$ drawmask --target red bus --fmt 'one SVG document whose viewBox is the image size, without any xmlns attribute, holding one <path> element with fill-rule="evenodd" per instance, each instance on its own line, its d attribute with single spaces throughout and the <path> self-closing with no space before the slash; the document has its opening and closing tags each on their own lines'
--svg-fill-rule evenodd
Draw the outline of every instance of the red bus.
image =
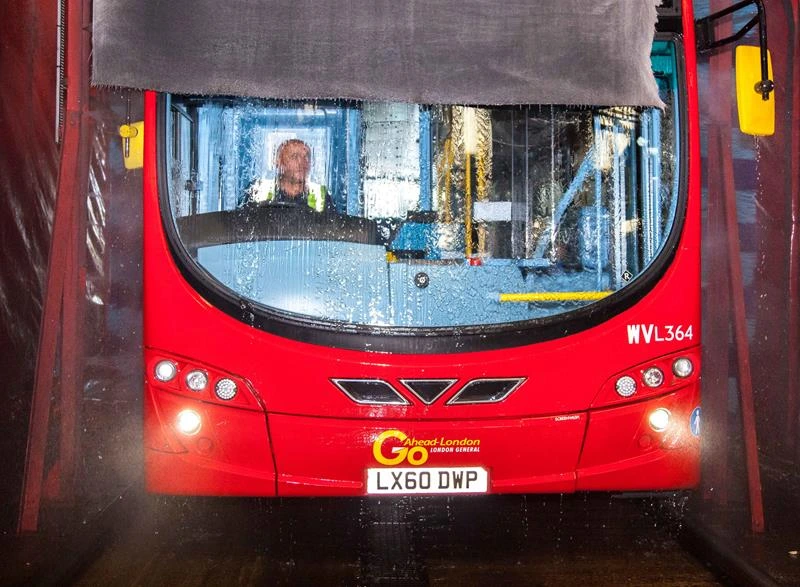
<svg viewBox="0 0 800 587">
<path fill-rule="evenodd" d="M 335 100 L 284 100 L 147 93 L 145 127 L 145 429 L 147 489 L 156 493 L 273 496 L 666 490 L 691 487 L 698 482 L 700 415 L 700 235 L 699 138 L 693 20 L 687 3 L 682 16 L 660 19 L 650 58 L 664 108 L 527 105 L 489 107 Z M 300 185 L 297 199 L 286 185 Z"/>
</svg>

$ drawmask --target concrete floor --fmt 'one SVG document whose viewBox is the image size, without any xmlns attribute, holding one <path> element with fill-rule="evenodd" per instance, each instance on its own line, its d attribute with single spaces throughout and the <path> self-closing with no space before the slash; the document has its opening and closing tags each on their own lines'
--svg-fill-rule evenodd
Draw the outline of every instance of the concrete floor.
<svg viewBox="0 0 800 587">
<path fill-rule="evenodd" d="M 468 498 L 403 498 L 391 500 L 341 499 L 252 500 L 149 498 L 125 526 L 118 528 L 96 558 L 74 578 L 76 585 L 156 585 L 511 585 L 721 585 L 720 579 L 678 544 L 676 523 L 668 521 L 662 510 L 681 509 L 683 501 L 653 502 L 647 499 L 622 499 L 595 494 L 566 496 L 515 496 Z"/>
</svg>

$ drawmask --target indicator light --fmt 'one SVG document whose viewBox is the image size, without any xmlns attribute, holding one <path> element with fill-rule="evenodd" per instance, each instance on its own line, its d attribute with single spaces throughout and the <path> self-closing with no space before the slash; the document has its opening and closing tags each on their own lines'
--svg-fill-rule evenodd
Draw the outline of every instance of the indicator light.
<svg viewBox="0 0 800 587">
<path fill-rule="evenodd" d="M 672 368 L 673 372 L 677 377 L 684 378 L 688 377 L 692 374 L 693 370 L 693 365 L 690 359 L 685 357 L 681 357 L 676 359 L 673 363 Z"/>
<path fill-rule="evenodd" d="M 162 360 L 157 363 L 155 367 L 154 375 L 157 380 L 164 382 L 170 382 L 177 374 L 177 366 L 173 361 L 167 360 Z"/>
<path fill-rule="evenodd" d="M 201 427 L 201 416 L 196 411 L 189 409 L 180 411 L 176 420 L 176 426 L 178 431 L 186 435 L 193 435 L 198 433 Z"/>
<path fill-rule="evenodd" d="M 655 367 L 650 367 L 644 372 L 643 376 L 643 380 L 645 384 L 649 387 L 654 388 L 659 387 L 663 383 L 664 379 L 664 374 L 659 368 Z"/>
<path fill-rule="evenodd" d="M 205 372 L 198 370 L 193 370 L 187 374 L 185 379 L 187 387 L 192 391 L 199 392 L 203 391 L 206 387 L 208 383 L 208 377 Z"/>
<path fill-rule="evenodd" d="M 669 425 L 671 413 L 665 408 L 658 408 L 649 415 L 648 421 L 652 429 L 657 432 L 663 432 Z"/>
<path fill-rule="evenodd" d="M 615 386 L 616 392 L 622 397 L 629 397 L 633 395 L 636 391 L 636 381 L 632 377 L 628 376 L 623 376 L 618 379 Z"/>
<path fill-rule="evenodd" d="M 237 393 L 237 386 L 235 382 L 228 378 L 218 380 L 215 386 L 215 393 L 218 398 L 222 400 L 230 400 L 234 398 Z"/>
</svg>

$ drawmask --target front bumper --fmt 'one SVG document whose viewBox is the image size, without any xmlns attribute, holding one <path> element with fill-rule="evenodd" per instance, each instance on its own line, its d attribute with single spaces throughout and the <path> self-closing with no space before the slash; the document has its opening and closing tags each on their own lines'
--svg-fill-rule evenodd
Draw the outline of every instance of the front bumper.
<svg viewBox="0 0 800 587">
<path fill-rule="evenodd" d="M 147 387 L 145 407 L 146 477 L 148 491 L 159 493 L 210 495 L 249 495 L 358 496 L 366 494 L 367 469 L 384 467 L 483 467 L 488 473 L 490 493 L 541 493 L 592 490 L 614 491 L 679 489 L 695 486 L 699 476 L 699 438 L 691 432 L 690 416 L 700 402 L 697 382 L 667 394 L 633 403 L 581 412 L 524 418 L 451 420 L 337 419 L 266 413 L 260 410 L 226 407 Z M 193 436 L 181 435 L 173 425 L 178 412 L 189 407 L 198 410 L 204 421 L 201 431 Z M 657 433 L 648 423 L 649 414 L 659 407 L 669 411 L 671 418 L 667 429 Z"/>
</svg>

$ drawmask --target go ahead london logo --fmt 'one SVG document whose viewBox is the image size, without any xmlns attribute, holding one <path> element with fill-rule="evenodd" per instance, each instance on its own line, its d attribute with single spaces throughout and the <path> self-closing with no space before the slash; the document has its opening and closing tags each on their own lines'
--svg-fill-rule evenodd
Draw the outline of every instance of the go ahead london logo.
<svg viewBox="0 0 800 587">
<path fill-rule="evenodd" d="M 457 439 L 442 436 L 422 439 L 411 437 L 399 430 L 393 429 L 382 432 L 374 441 L 372 446 L 374 459 L 379 463 L 386 466 L 395 466 L 407 463 L 413 466 L 421 466 L 427 462 L 431 453 L 479 453 L 481 440 L 466 437 Z"/>
</svg>

